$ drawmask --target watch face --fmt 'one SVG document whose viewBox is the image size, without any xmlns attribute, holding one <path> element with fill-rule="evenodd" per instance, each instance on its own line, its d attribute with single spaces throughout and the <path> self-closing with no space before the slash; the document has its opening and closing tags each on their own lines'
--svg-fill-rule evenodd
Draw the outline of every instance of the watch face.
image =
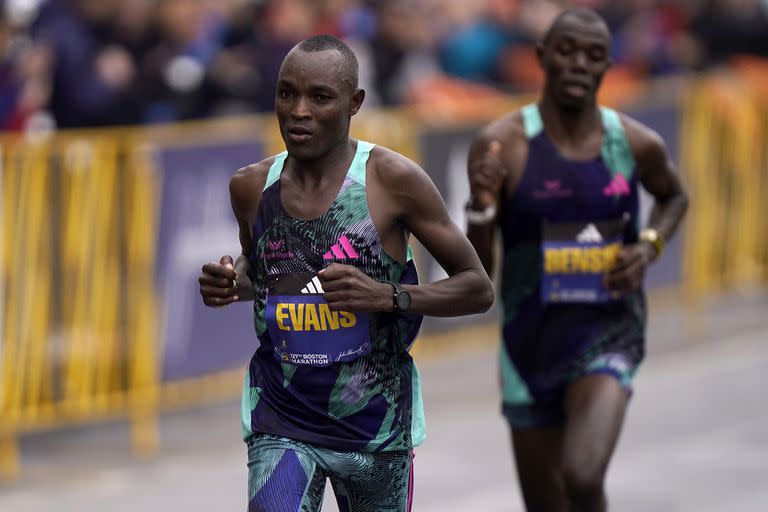
<svg viewBox="0 0 768 512">
<path fill-rule="evenodd" d="M 651 243 L 655 243 L 657 241 L 658 237 L 658 232 L 654 230 L 649 229 L 644 231 L 643 230 L 641 239 L 647 240 L 647 241 Z"/>
<path fill-rule="evenodd" d="M 410 295 L 407 291 L 401 290 L 398 294 L 396 299 L 397 305 L 398 310 L 405 311 L 409 309 L 411 301 Z"/>
</svg>

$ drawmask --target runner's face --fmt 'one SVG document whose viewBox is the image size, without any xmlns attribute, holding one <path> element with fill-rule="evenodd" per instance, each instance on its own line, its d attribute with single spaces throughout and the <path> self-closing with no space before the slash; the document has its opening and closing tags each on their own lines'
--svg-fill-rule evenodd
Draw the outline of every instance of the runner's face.
<svg viewBox="0 0 768 512">
<path fill-rule="evenodd" d="M 286 58 L 280 70 L 275 101 L 275 110 L 281 134 L 290 155 L 301 160 L 315 159 L 325 154 L 333 147 L 348 137 L 351 116 L 356 113 L 362 101 L 362 90 L 353 92 L 342 56 L 336 49 L 308 53 L 295 48 Z"/>
<path fill-rule="evenodd" d="M 549 95 L 559 107 L 569 110 L 580 110 L 587 106 L 595 104 L 598 90 L 603 77 L 610 65 L 609 51 L 610 36 L 604 24 L 598 23 L 589 23 L 575 19 L 566 19 L 555 31 L 545 45 L 539 49 L 540 61 L 546 75 L 545 93 Z"/>
</svg>

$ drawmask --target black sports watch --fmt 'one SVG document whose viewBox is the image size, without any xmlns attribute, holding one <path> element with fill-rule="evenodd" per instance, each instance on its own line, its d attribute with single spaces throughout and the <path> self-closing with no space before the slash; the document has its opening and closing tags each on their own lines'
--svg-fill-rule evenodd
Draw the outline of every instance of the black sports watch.
<svg viewBox="0 0 768 512">
<path fill-rule="evenodd" d="M 394 290 L 393 297 L 393 301 L 394 311 L 406 312 L 410 308 L 411 302 L 411 298 L 410 293 L 403 289 L 403 287 L 398 283 L 390 283 Z"/>
</svg>

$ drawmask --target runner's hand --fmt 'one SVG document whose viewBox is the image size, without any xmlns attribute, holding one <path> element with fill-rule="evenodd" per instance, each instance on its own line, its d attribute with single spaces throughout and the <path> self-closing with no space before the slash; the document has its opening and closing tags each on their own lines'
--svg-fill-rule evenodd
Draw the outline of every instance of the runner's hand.
<svg viewBox="0 0 768 512">
<path fill-rule="evenodd" d="M 647 243 L 640 242 L 635 244 L 624 246 L 618 254 L 613 268 L 605 275 L 605 284 L 607 288 L 623 293 L 625 293 L 639 289 L 642 285 L 646 269 L 648 265 L 652 260 L 654 255 L 654 249 Z"/>
<path fill-rule="evenodd" d="M 355 311 L 364 312 L 393 311 L 393 288 L 390 284 L 377 282 L 357 268 L 352 266 L 337 263 L 333 263 L 318 273 L 324 294 L 324 298 L 332 310 Z"/>
<path fill-rule="evenodd" d="M 220 307 L 230 304 L 239 300 L 237 284 L 236 285 L 237 274 L 234 268 L 233 260 L 231 256 L 227 255 L 221 258 L 219 263 L 213 262 L 206 263 L 202 268 L 202 273 L 199 278 L 200 292 L 203 298 L 203 303 L 208 306 L 213 307 Z"/>
<path fill-rule="evenodd" d="M 501 143 L 497 140 L 492 140 L 489 144 L 487 149 L 480 159 L 473 161 L 470 167 L 469 179 L 472 201 L 478 206 L 482 208 L 486 208 L 493 205 L 497 202 L 506 175 L 506 171 L 502 163 L 501 156 Z"/>
</svg>

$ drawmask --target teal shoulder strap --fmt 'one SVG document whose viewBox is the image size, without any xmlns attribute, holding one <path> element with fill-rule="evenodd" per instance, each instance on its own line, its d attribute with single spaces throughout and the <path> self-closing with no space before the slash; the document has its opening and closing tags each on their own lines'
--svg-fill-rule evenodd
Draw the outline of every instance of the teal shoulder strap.
<svg viewBox="0 0 768 512">
<path fill-rule="evenodd" d="M 602 159 L 613 174 L 620 174 L 629 181 L 635 169 L 635 160 L 620 118 L 617 112 L 609 108 L 601 107 L 600 109 L 605 135 L 601 151 Z"/>
<path fill-rule="evenodd" d="M 366 166 L 370 153 L 375 146 L 374 144 L 360 140 L 358 142 L 356 153 L 347 175 L 361 185 L 365 186 L 366 182 Z"/>
<path fill-rule="evenodd" d="M 521 109 L 525 132 L 528 139 L 532 139 L 538 135 L 543 131 L 543 122 L 537 104 L 533 103 L 525 106 Z"/>
<path fill-rule="evenodd" d="M 275 156 L 275 159 L 268 172 L 268 175 L 264 187 L 264 191 L 268 188 L 274 183 L 279 180 L 283 167 L 285 161 L 288 155 L 287 151 L 283 151 L 285 152 L 280 153 Z"/>
</svg>

